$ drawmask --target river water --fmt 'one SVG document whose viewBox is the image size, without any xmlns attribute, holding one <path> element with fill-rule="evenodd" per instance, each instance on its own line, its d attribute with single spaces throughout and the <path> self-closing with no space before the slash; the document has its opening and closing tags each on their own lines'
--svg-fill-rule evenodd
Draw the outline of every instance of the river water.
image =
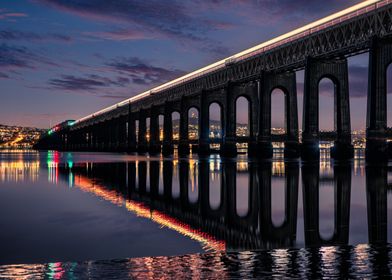
<svg viewBox="0 0 392 280">
<path fill-rule="evenodd" d="M 387 164 L 366 165 L 362 151 L 357 151 L 353 161 L 334 162 L 324 151 L 319 162 L 285 161 L 277 151 L 273 160 L 257 161 L 240 156 L 236 159 L 223 159 L 216 155 L 208 157 L 168 158 L 117 154 L 19 151 L 2 151 L 0 155 L 0 279 L 71 279 L 88 278 L 92 279 L 161 278 L 251 278 L 266 277 L 309 278 L 334 277 L 353 278 L 358 277 L 373 278 L 389 276 L 391 267 L 391 248 L 388 242 L 392 240 L 391 205 L 392 168 Z"/>
</svg>

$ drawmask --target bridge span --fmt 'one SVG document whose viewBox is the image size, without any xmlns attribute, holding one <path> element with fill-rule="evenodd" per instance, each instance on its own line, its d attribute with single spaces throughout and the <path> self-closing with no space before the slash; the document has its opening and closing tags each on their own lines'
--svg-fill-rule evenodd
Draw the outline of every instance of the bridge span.
<svg viewBox="0 0 392 280">
<path fill-rule="evenodd" d="M 319 154 L 320 131 L 319 126 L 319 84 L 322 78 L 329 78 L 334 84 L 334 124 L 335 130 L 331 135 L 334 141 L 332 156 L 339 158 L 349 158 L 353 156 L 353 147 L 351 143 L 351 131 L 347 58 L 362 53 L 369 52 L 369 76 L 367 118 L 367 159 L 376 159 L 385 158 L 388 150 L 387 135 L 387 90 L 386 73 L 388 65 L 392 62 L 392 0 L 369 0 L 314 22 L 227 58 L 207 66 L 75 121 L 57 126 L 37 144 L 37 148 L 45 149 L 143 152 L 172 154 L 175 144 L 180 154 L 188 154 L 191 146 L 201 154 L 210 153 L 210 144 L 218 142 L 210 138 L 209 123 L 209 110 L 211 104 L 216 103 L 220 106 L 222 136 L 218 141 L 222 155 L 233 156 L 237 153 L 236 143 L 246 139 L 249 155 L 264 158 L 272 157 L 272 141 L 277 138 L 271 134 L 271 93 L 276 89 L 283 90 L 285 97 L 285 135 L 280 137 L 284 143 L 285 155 L 289 157 L 317 158 Z M 236 133 L 236 100 L 241 97 L 246 97 L 249 105 L 249 135 L 241 140 Z M 299 138 L 297 98 L 296 71 L 305 69 L 303 112 L 303 130 L 300 144 Z M 189 112 L 192 108 L 198 111 L 198 140 L 189 138 Z M 179 139 L 173 139 L 173 112 L 179 113 Z M 159 117 L 163 118 L 163 133 L 160 133 Z M 147 119 L 150 124 L 147 132 Z"/>
</svg>

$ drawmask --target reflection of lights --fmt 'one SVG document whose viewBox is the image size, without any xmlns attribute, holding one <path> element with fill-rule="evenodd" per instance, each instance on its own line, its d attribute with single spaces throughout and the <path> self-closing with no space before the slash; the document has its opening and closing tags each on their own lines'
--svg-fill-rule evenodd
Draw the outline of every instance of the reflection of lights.
<svg viewBox="0 0 392 280">
<path fill-rule="evenodd" d="M 277 161 L 273 161 L 272 166 L 272 175 L 275 176 L 284 176 L 285 174 L 285 165 L 284 161 L 280 161 L 281 160 Z"/>
<path fill-rule="evenodd" d="M 362 275 L 370 271 L 370 264 L 373 263 L 368 260 L 371 258 L 369 251 L 370 247 L 366 244 L 360 244 L 356 246 L 355 245 L 353 252 L 353 261 L 352 266 L 357 268 L 356 269 L 357 275 Z"/>
<path fill-rule="evenodd" d="M 50 279 L 56 279 L 54 280 L 60 279 L 62 278 L 64 273 L 64 269 L 62 267 L 62 263 L 60 262 L 56 262 L 58 263 L 49 263 L 48 266 L 48 270 L 47 275 L 49 278 Z"/>
<path fill-rule="evenodd" d="M 136 202 L 130 200 L 126 202 L 126 208 L 141 217 L 147 218 L 161 225 L 176 231 L 186 236 L 203 244 L 203 249 L 207 251 L 225 251 L 225 242 L 217 240 L 212 236 L 199 230 L 193 229 L 189 225 L 182 222 L 161 212 L 154 210 L 151 211 L 149 208 L 142 203 Z"/>
<path fill-rule="evenodd" d="M 16 182 L 29 180 L 34 181 L 38 180 L 39 170 L 40 165 L 39 161 L 30 162 L 26 162 L 22 161 L 0 162 L 0 181 L 9 181 Z"/>
<path fill-rule="evenodd" d="M 197 193 L 198 181 L 198 163 L 193 159 L 189 159 L 189 179 L 191 187 L 191 191 L 192 193 L 196 191 Z"/>
<path fill-rule="evenodd" d="M 3 279 L 13 279 L 22 280 L 39 279 L 43 279 L 42 275 L 45 275 L 46 265 L 32 264 L 26 264 L 24 265 L 5 265 L 1 266 L 0 278 Z"/>
<path fill-rule="evenodd" d="M 238 161 L 236 167 L 237 165 L 237 171 L 239 172 L 243 172 L 248 171 L 248 162 L 246 161 Z"/>
<path fill-rule="evenodd" d="M 125 208 L 138 216 L 149 219 L 161 225 L 176 231 L 188 237 L 201 243 L 206 251 L 225 251 L 225 242 L 217 240 L 210 235 L 199 230 L 193 229 L 187 224 L 181 222 L 176 219 L 156 210 L 152 210 L 142 203 L 130 200 L 126 201 L 119 193 L 114 190 L 109 190 L 90 179 L 83 176 L 75 176 L 75 186 L 86 192 L 92 193 L 118 206 L 123 206 L 125 201 Z"/>
</svg>

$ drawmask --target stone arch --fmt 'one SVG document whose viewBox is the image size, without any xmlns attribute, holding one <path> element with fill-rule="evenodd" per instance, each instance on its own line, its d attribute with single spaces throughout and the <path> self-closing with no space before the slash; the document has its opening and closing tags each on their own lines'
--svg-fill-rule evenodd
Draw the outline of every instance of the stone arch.
<svg viewBox="0 0 392 280">
<path fill-rule="evenodd" d="M 236 133 L 235 133 L 237 137 L 249 137 L 253 134 L 252 127 L 252 101 L 250 97 L 246 95 L 240 95 L 235 98 L 234 103 L 235 101 L 235 113 L 236 129 Z M 246 106 L 246 115 L 247 113 L 246 120 L 246 130 L 240 126 L 239 125 L 241 121 L 238 117 L 239 106 L 241 106 L 241 102 L 245 102 L 243 101 L 247 102 L 246 105 L 242 103 L 242 106 Z"/>
<path fill-rule="evenodd" d="M 209 128 L 208 130 L 210 139 L 222 139 L 223 135 L 223 126 L 224 122 L 223 109 L 224 108 L 221 102 L 217 101 L 212 101 L 208 103 L 208 107 L 209 117 L 208 116 L 209 122 Z"/>
</svg>

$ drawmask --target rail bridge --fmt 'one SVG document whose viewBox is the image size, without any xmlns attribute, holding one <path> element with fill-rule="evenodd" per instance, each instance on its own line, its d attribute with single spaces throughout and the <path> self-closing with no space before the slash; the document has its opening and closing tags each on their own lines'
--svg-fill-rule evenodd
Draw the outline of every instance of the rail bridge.
<svg viewBox="0 0 392 280">
<path fill-rule="evenodd" d="M 271 92 L 276 89 L 283 90 L 285 97 L 285 135 L 280 137 L 284 144 L 286 157 L 318 158 L 320 137 L 319 124 L 319 83 L 322 78 L 329 78 L 334 84 L 334 132 L 330 134 L 335 143 L 332 152 L 333 157 L 349 158 L 353 156 L 353 147 L 351 143 L 351 133 L 347 58 L 362 53 L 369 52 L 369 76 L 367 118 L 367 158 L 378 158 L 387 156 L 387 90 L 386 73 L 387 67 L 392 61 L 392 0 L 369 0 L 322 19 L 195 71 L 80 119 L 42 139 L 36 147 L 47 149 L 143 152 L 171 154 L 174 146 L 178 146 L 178 153 L 188 154 L 191 146 L 202 155 L 210 152 L 210 143 L 219 143 L 221 154 L 233 157 L 237 151 L 236 142 L 247 142 L 249 155 L 264 158 L 272 157 L 272 142 L 276 137 L 271 134 Z M 236 102 L 239 97 L 246 97 L 249 105 L 249 136 L 240 138 L 236 133 Z M 296 71 L 305 70 L 304 90 L 302 143 L 299 143 Z M 222 136 L 219 140 L 209 138 L 209 110 L 212 103 L 217 103 L 220 108 Z M 198 111 L 198 140 L 189 138 L 189 111 L 192 107 Z M 173 139 L 173 112 L 179 114 L 179 139 Z M 159 118 L 163 118 L 163 136 L 159 128 Z M 150 124 L 147 132 L 147 119 Z"/>
</svg>

